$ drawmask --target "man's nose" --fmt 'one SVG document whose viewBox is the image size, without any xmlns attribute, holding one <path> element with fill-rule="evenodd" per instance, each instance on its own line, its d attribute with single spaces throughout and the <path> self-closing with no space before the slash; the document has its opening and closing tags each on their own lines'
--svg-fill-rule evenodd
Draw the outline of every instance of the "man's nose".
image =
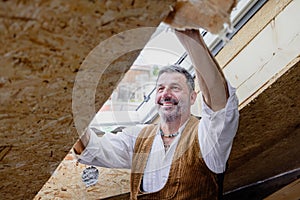
<svg viewBox="0 0 300 200">
<path fill-rule="evenodd" d="M 171 90 L 169 88 L 165 88 L 162 95 L 164 97 L 170 97 L 171 95 Z"/>
</svg>

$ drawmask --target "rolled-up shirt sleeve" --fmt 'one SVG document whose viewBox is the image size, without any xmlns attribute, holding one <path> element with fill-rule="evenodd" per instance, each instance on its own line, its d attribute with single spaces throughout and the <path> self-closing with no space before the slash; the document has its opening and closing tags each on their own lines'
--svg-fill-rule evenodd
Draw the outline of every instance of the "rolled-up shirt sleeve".
<svg viewBox="0 0 300 200">
<path fill-rule="evenodd" d="M 236 134 L 239 120 L 238 101 L 237 97 L 235 93 L 236 89 L 234 88 L 228 83 L 229 97 L 226 105 L 223 109 L 216 111 L 211 110 L 205 103 L 202 98 L 202 117 L 199 124 L 198 130 L 199 142 L 202 156 L 208 168 L 215 173 L 221 173 L 225 171 L 226 167 L 226 163 L 229 157 L 231 151 L 233 140 Z"/>
<path fill-rule="evenodd" d="M 77 158 L 80 163 L 97 166 L 111 168 L 125 168 L 130 169 L 131 167 L 132 158 L 133 150 L 136 138 L 141 129 L 140 127 L 131 127 L 129 128 L 125 128 L 123 131 L 116 134 L 109 133 L 105 133 L 101 138 L 97 136 L 92 129 L 88 128 L 87 130 L 90 134 L 90 139 L 88 144 L 83 152 Z"/>
</svg>

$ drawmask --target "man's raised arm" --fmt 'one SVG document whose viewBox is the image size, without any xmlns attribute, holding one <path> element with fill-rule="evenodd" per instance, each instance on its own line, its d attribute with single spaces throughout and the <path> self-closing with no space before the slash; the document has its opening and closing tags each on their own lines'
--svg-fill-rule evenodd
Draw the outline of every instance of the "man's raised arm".
<svg viewBox="0 0 300 200">
<path fill-rule="evenodd" d="M 199 86 L 204 98 L 204 100 L 209 107 L 214 111 L 220 110 L 225 107 L 227 100 L 229 95 L 226 81 L 223 73 L 220 67 L 211 53 L 207 47 L 199 31 L 195 29 L 192 29 L 183 31 L 174 30 L 177 37 L 186 50 L 192 61 L 198 81 Z"/>
</svg>

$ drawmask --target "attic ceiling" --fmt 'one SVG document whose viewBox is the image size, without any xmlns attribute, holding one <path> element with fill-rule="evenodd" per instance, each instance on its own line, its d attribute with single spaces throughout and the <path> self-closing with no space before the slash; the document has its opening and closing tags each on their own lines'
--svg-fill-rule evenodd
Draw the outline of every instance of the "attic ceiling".
<svg viewBox="0 0 300 200">
<path fill-rule="evenodd" d="M 96 1 L 76 0 L 66 1 L 62 0 L 46 1 L 33 0 L 29 1 L 0 1 L 0 30 L 1 44 L 0 55 L 1 59 L 0 84 L 0 131 L 1 137 L 0 144 L 7 152 L 0 161 L 1 179 L 1 198 L 8 199 L 32 199 L 47 180 L 78 138 L 78 135 L 74 126 L 72 110 L 72 92 L 76 74 L 79 70 L 83 60 L 95 46 L 111 36 L 124 31 L 140 27 L 156 27 L 169 12 L 169 5 L 173 4 L 176 0 L 158 1 L 148 1 L 144 0 L 134 1 Z M 121 57 L 109 67 L 110 71 L 102 76 L 103 80 L 98 89 L 96 100 L 97 109 L 106 101 L 115 85 L 127 70 L 139 52 L 133 52 Z M 144 44 L 150 39 L 146 36 L 139 42 Z M 118 62 L 124 64 L 120 69 Z"/>
<path fill-rule="evenodd" d="M 0 53 L 1 60 L 0 71 L 0 151 L 1 197 L 5 199 L 32 199 L 47 180 L 78 138 L 78 134 L 74 125 L 72 109 L 72 95 L 75 79 L 84 59 L 99 43 L 118 33 L 140 27 L 156 27 L 170 11 L 169 6 L 174 4 L 176 0 L 161 1 L 157 0 L 121 1 L 70 0 L 38 1 L 38 0 L 0 1 L 0 42 L 1 46 Z M 300 166 L 299 159 L 294 159 L 299 153 L 297 146 L 299 139 L 299 89 L 299 62 L 267 90 L 247 106 L 241 110 L 241 118 L 238 136 L 234 145 L 230 168 L 227 180 L 228 189 L 277 174 Z M 117 58 L 102 75 L 101 82 L 96 91 L 96 111 L 105 102 L 113 89 L 138 55 L 139 49 Z M 138 41 L 141 46 L 149 39 L 151 31 Z M 92 116 L 88 117 L 85 122 L 89 121 Z"/>
</svg>

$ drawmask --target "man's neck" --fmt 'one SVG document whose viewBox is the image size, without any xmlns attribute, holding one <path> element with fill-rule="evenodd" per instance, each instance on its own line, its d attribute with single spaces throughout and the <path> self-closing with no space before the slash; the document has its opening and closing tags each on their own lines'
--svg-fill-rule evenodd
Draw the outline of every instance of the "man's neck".
<svg viewBox="0 0 300 200">
<path fill-rule="evenodd" d="M 169 122 L 161 121 L 160 126 L 160 127 L 162 130 L 164 134 L 171 134 L 176 133 L 179 129 L 188 119 L 189 118 L 184 118 L 186 119 L 173 120 L 175 121 Z"/>
</svg>

